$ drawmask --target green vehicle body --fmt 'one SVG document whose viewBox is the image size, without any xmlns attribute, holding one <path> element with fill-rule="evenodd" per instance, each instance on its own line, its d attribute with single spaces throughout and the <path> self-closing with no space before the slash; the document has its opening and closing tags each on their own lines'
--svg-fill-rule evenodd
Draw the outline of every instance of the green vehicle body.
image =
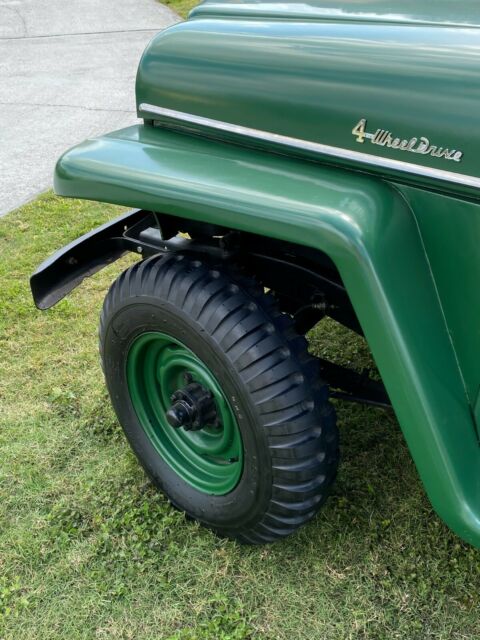
<svg viewBox="0 0 480 640">
<path fill-rule="evenodd" d="M 429 498 L 439 515 L 461 537 L 480 548 L 480 298 L 477 290 L 480 271 L 480 180 L 478 112 L 480 101 L 480 9 L 475 1 L 395 2 L 384 0 L 298 3 L 205 1 L 191 13 L 189 19 L 160 33 L 148 46 L 139 65 L 136 89 L 138 115 L 145 122 L 83 143 L 62 155 L 55 172 L 55 189 L 58 194 L 130 206 L 310 247 L 328 257 L 336 266 L 370 347 Z"/>
</svg>

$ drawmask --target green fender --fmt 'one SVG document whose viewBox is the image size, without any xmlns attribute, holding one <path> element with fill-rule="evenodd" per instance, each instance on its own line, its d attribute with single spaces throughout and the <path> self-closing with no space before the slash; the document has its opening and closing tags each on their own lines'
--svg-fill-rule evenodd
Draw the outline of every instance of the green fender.
<svg viewBox="0 0 480 640">
<path fill-rule="evenodd" d="M 379 369 L 413 457 L 434 509 L 457 534 L 480 547 L 480 448 L 457 357 L 447 327 L 414 212 L 395 186 L 366 175 L 147 126 L 139 125 L 82 143 L 62 156 L 56 167 L 55 190 L 60 195 L 108 202 L 162 212 L 268 236 L 320 249 L 332 258 L 344 282 Z"/>
</svg>

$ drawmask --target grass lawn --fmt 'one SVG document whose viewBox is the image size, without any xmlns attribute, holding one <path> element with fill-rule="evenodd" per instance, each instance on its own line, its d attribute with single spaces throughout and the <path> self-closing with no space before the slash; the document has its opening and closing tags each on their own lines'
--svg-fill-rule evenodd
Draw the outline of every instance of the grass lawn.
<svg viewBox="0 0 480 640">
<path fill-rule="evenodd" d="M 380 410 L 338 405 L 343 457 L 334 492 L 321 514 L 298 534 L 272 546 L 250 548 L 220 539 L 186 519 L 153 490 L 126 443 L 112 412 L 102 380 L 97 353 L 97 318 L 108 285 L 130 258 L 99 273 L 48 313 L 34 310 L 27 277 L 42 259 L 60 246 L 118 213 L 115 207 L 88 202 L 68 201 L 48 194 L 0 220 L 0 347 L 2 367 L 0 379 L 0 632 L 1 640 L 106 638 L 144 640 L 237 640 L 249 638 L 280 640 L 413 639 L 479 639 L 480 553 L 453 536 L 434 514 L 427 502 L 394 417 Z M 310 337 L 313 351 L 368 364 L 368 352 L 363 341 L 327 323 L 319 326 Z"/>
<path fill-rule="evenodd" d="M 191 9 L 199 4 L 200 0 L 164 0 L 161 2 L 175 11 L 185 19 Z"/>
</svg>

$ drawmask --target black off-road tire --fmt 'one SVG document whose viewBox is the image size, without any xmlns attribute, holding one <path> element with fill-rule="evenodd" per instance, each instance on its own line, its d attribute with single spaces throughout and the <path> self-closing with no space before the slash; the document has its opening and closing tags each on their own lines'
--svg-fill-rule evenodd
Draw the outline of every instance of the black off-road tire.
<svg viewBox="0 0 480 640">
<path fill-rule="evenodd" d="M 105 300 L 100 323 L 100 351 L 107 385 L 116 414 L 136 455 L 152 480 L 178 508 L 219 533 L 246 543 L 272 542 L 293 532 L 315 515 L 325 500 L 336 473 L 338 461 L 338 436 L 334 409 L 329 402 L 327 386 L 320 380 L 315 359 L 308 354 L 306 338 L 295 333 L 291 318 L 280 311 L 274 298 L 253 280 L 233 268 L 185 255 L 173 254 L 166 257 L 153 257 L 130 267 L 113 284 Z M 225 495 L 209 495 L 194 488 L 177 475 L 156 451 L 142 429 L 130 399 L 126 377 L 126 357 L 133 340 L 146 331 L 163 331 L 180 340 L 211 369 L 232 405 L 243 441 L 244 459 L 242 476 L 233 490 Z"/>
</svg>

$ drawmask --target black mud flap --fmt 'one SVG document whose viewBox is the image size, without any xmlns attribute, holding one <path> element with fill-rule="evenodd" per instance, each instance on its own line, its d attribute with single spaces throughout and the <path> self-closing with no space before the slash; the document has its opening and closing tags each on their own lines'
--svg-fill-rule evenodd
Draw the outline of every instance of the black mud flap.
<svg viewBox="0 0 480 640">
<path fill-rule="evenodd" d="M 62 248 L 42 263 L 30 278 L 30 285 L 35 305 L 42 310 L 52 307 L 88 277 L 115 261 L 128 251 L 133 251 L 144 256 L 152 255 L 176 248 L 181 248 L 182 238 L 166 241 L 162 239 L 156 214 L 142 210 L 134 210 L 126 213 L 84 235 Z"/>
</svg>

